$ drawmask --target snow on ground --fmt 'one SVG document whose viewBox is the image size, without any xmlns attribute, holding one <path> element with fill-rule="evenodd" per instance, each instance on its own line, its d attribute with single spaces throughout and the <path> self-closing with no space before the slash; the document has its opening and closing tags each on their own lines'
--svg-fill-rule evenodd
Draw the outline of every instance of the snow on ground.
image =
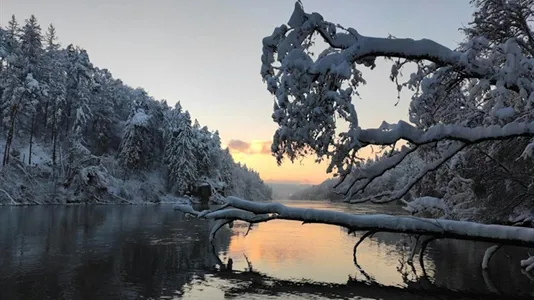
<svg viewBox="0 0 534 300">
<path fill-rule="evenodd" d="M 12 162 L 21 162 L 0 169 L 0 205 L 29 204 L 38 204 L 97 203 L 102 204 L 125 203 L 133 204 L 160 203 L 187 204 L 192 202 L 188 199 L 166 194 L 164 183 L 161 176 L 158 172 L 138 174 L 138 178 L 123 180 L 116 164 L 116 160 L 111 156 L 100 157 L 100 164 L 95 165 L 83 166 L 79 169 L 69 187 L 65 190 L 62 184 L 64 180 L 61 175 L 57 181 L 52 180 L 52 160 L 51 149 L 39 143 L 34 143 L 31 150 L 32 162 L 29 166 L 30 146 L 18 147 L 15 143 L 10 151 L 19 154 L 11 157 Z M 0 139 L 0 156 L 3 157 L 5 144 L 5 140 Z"/>
<path fill-rule="evenodd" d="M 32 152 L 31 150 L 32 158 L 32 166 L 34 166 L 50 168 L 52 164 L 52 157 L 45 147 L 38 143 L 34 143 L 32 147 Z M 28 166 L 29 164 L 30 149 L 29 145 L 28 145 L 20 149 L 20 159 L 24 164 Z"/>
<path fill-rule="evenodd" d="M 447 216 L 449 212 L 449 208 L 445 202 L 441 199 L 435 197 L 425 196 L 423 197 L 417 198 L 410 202 L 403 201 L 407 205 L 403 209 L 411 213 L 414 213 L 420 211 L 432 209 L 441 210 Z"/>
</svg>

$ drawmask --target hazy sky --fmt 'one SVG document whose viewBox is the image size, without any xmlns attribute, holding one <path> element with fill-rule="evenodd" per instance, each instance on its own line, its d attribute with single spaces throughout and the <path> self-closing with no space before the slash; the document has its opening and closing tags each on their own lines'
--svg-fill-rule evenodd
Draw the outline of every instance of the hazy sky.
<svg viewBox="0 0 534 300">
<path fill-rule="evenodd" d="M 0 0 L 0 25 L 5 25 L 13 13 L 21 22 L 34 13 L 44 29 L 50 22 L 55 25 L 62 45 L 73 43 L 87 49 L 92 62 L 99 67 L 109 69 L 115 77 L 134 87 L 143 87 L 156 99 L 167 99 L 170 105 L 179 100 L 201 124 L 220 131 L 224 143 L 233 147 L 234 157 L 259 171 L 266 180 L 292 180 L 316 183 L 325 178 L 325 166 L 313 164 L 310 160 L 305 160 L 304 165 L 285 163 L 280 168 L 266 151 L 276 127 L 271 118 L 273 97 L 268 93 L 259 75 L 262 38 L 272 33 L 274 28 L 288 21 L 295 1 L 287 0 L 256 1 L 252 0 L 189 0 Z M 327 20 L 357 29 L 361 34 L 384 37 L 390 34 L 398 37 L 429 38 L 453 48 L 463 38 L 458 28 L 470 21 L 472 11 L 468 0 L 335 0 L 328 1 L 303 0 L 305 11 L 321 13 Z M 394 107 L 397 97 L 394 85 L 388 80 L 390 65 L 382 62 L 373 72 L 363 71 L 369 84 L 360 90 L 361 98 L 354 101 L 363 127 L 378 126 L 384 119 L 391 122 L 407 118 L 409 94 L 404 94 L 399 105 Z"/>
</svg>

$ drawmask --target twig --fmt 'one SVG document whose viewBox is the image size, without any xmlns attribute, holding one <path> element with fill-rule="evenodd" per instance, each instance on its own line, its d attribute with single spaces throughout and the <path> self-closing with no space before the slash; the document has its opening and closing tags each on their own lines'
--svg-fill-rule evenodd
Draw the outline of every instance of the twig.
<svg viewBox="0 0 534 300">
<path fill-rule="evenodd" d="M 243 257 L 244 256 L 247 263 L 248 269 L 249 272 L 253 272 L 253 268 L 252 263 L 251 263 L 246 255 L 246 254 L 243 253 Z"/>
<path fill-rule="evenodd" d="M 3 189 L 0 189 L 1 192 L 5 193 L 6 196 L 10 199 L 11 203 L 11 204 L 16 205 L 20 205 L 20 203 L 16 202 L 9 194 L 8 192 Z"/>
<path fill-rule="evenodd" d="M 246 237 L 252 228 L 252 227 L 254 223 L 249 223 L 247 230 L 244 236 Z"/>
</svg>

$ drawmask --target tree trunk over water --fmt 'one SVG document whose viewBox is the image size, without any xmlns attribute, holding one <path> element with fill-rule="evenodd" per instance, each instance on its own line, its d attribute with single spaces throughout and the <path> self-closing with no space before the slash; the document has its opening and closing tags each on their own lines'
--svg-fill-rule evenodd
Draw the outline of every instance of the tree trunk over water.
<svg viewBox="0 0 534 300">
<path fill-rule="evenodd" d="M 249 201 L 234 197 L 227 197 L 225 205 L 212 211 L 207 210 L 200 212 L 193 210 L 192 206 L 182 205 L 176 205 L 176 210 L 195 215 L 200 218 L 220 220 L 226 223 L 237 220 L 253 223 L 266 222 L 272 220 L 290 220 L 312 223 L 335 225 L 347 228 L 350 232 L 361 231 L 373 231 L 403 233 L 466 240 L 489 242 L 497 244 L 534 247 L 534 228 L 482 224 L 473 222 L 422 218 L 407 216 L 396 216 L 380 214 L 370 215 L 358 215 L 341 212 L 322 210 L 288 207 L 278 203 L 262 203 Z"/>
</svg>

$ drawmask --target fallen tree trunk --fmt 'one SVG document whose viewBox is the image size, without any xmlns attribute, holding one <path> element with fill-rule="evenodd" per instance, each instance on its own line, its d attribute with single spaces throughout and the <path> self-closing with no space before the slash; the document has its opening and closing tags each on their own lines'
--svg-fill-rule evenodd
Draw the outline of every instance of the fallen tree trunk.
<svg viewBox="0 0 534 300">
<path fill-rule="evenodd" d="M 226 204 L 217 209 L 199 212 L 194 210 L 191 206 L 183 205 L 176 205 L 175 209 L 201 218 L 221 220 L 219 226 L 215 226 L 210 237 L 213 237 L 217 230 L 225 224 L 237 220 L 253 223 L 265 222 L 276 219 L 300 221 L 304 223 L 314 223 L 334 225 L 344 227 L 351 231 L 370 231 L 391 232 L 432 236 L 443 238 L 490 242 L 504 245 L 527 246 L 534 247 L 534 229 L 530 228 L 499 225 L 489 225 L 472 222 L 437 219 L 421 218 L 409 216 L 397 216 L 380 214 L 368 215 L 358 215 L 341 212 L 322 210 L 288 207 L 278 203 L 264 203 L 248 201 L 235 197 L 227 197 L 225 200 Z"/>
</svg>

